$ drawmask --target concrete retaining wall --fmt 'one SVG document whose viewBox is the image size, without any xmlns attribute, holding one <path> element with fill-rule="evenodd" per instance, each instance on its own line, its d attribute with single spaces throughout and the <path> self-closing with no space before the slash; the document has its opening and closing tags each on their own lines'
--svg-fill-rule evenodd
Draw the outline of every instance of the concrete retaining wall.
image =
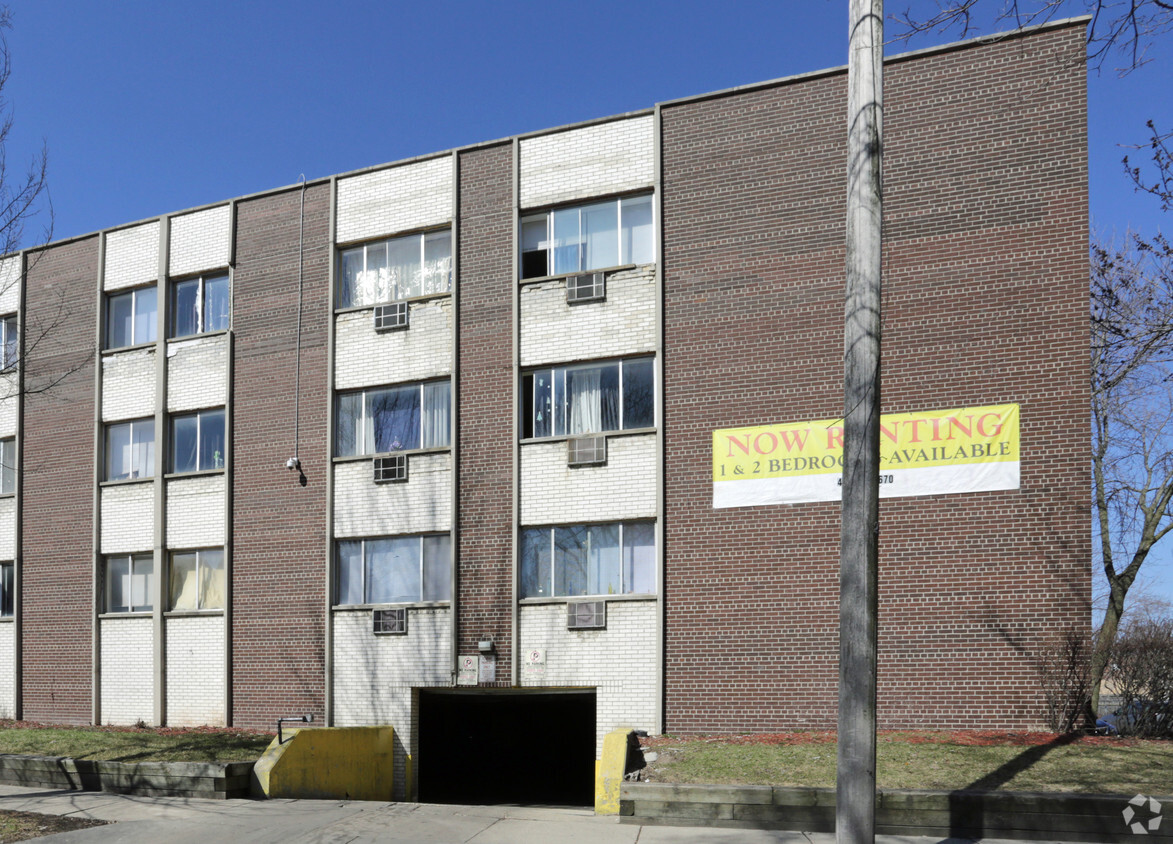
<svg viewBox="0 0 1173 844">
<path fill-rule="evenodd" d="M 126 793 L 150 796 L 196 797 L 218 799 L 248 797 L 254 762 L 210 763 L 190 762 L 152 762 L 130 763 L 83 760 L 61 757 L 0 754 L 0 782 L 17 786 Z"/>
<path fill-rule="evenodd" d="M 876 830 L 880 834 L 968 838 L 984 837 L 1079 842 L 1121 842 L 1137 840 L 1123 814 L 1133 796 L 1093 795 L 1054 793 L 880 790 L 876 810 Z M 624 783 L 620 790 L 620 818 L 622 822 L 797 830 L 811 832 L 833 832 L 835 827 L 835 789 L 744 786 L 680 785 L 652 783 Z M 1173 841 L 1173 825 L 1161 823 L 1156 830 L 1147 831 L 1146 841 Z M 1147 804 L 1135 808 L 1129 819 L 1146 824 L 1153 816 Z M 1166 814 L 1173 805 L 1173 797 L 1155 796 Z"/>
</svg>

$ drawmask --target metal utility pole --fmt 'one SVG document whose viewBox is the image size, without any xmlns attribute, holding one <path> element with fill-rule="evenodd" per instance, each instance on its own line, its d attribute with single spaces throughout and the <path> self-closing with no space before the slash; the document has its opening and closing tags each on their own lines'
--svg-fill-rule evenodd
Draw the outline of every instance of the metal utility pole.
<svg viewBox="0 0 1173 844">
<path fill-rule="evenodd" d="M 845 410 L 840 571 L 840 645 L 836 829 L 838 844 L 858 844 L 875 840 L 878 517 L 879 479 L 881 247 L 882 228 L 881 153 L 883 29 L 883 0 L 850 0 L 849 72 L 845 329 Z"/>
</svg>

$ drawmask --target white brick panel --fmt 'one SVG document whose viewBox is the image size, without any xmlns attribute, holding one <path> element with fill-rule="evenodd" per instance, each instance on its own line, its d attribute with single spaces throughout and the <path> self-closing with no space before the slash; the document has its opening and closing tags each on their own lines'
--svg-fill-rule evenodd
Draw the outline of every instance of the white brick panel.
<svg viewBox="0 0 1173 844">
<path fill-rule="evenodd" d="M 101 553 L 105 555 L 145 552 L 153 549 L 154 501 L 154 484 L 145 482 L 103 487 L 100 494 Z"/>
<path fill-rule="evenodd" d="M 560 524 L 655 517 L 656 503 L 655 434 L 608 437 L 607 462 L 604 466 L 587 466 L 570 469 L 567 465 L 567 443 L 563 441 L 529 443 L 521 445 L 521 524 L 526 525 Z"/>
<path fill-rule="evenodd" d="M 337 726 L 355 726 L 389 724 L 395 728 L 394 769 L 395 799 L 404 799 L 406 753 L 418 759 L 418 737 L 413 709 L 412 687 L 450 686 L 450 610 L 444 607 L 408 610 L 408 634 L 400 636 L 374 636 L 370 611 L 335 611 L 333 615 L 334 696 L 335 722 Z"/>
<path fill-rule="evenodd" d="M 338 180 L 336 242 L 342 243 L 383 237 L 404 231 L 449 223 L 452 218 L 452 158 L 446 156 L 425 161 L 393 167 Z"/>
<path fill-rule="evenodd" d="M 19 309 L 20 295 L 20 284 L 21 260 L 19 256 L 11 256 L 0 260 L 0 316 L 14 313 Z"/>
<path fill-rule="evenodd" d="M 606 630 L 574 631 L 566 629 L 566 604 L 522 605 L 519 609 L 519 641 L 521 655 L 531 650 L 545 650 L 545 678 L 539 680 L 521 679 L 522 686 L 596 686 L 596 757 L 601 756 L 602 740 L 608 731 L 623 726 L 654 732 L 656 725 L 656 604 L 650 601 L 612 601 L 607 603 Z"/>
<path fill-rule="evenodd" d="M 226 723 L 225 714 L 225 620 L 222 615 L 205 617 L 171 617 L 166 620 L 166 716 L 169 726 L 222 726 Z"/>
<path fill-rule="evenodd" d="M 140 721 L 151 724 L 154 718 L 154 688 L 153 677 L 154 649 L 152 633 L 152 619 L 148 617 L 125 617 L 100 619 L 101 654 L 101 723 L 113 725 L 133 725 Z"/>
<path fill-rule="evenodd" d="M 452 367 L 452 299 L 448 297 L 409 303 L 409 329 L 378 333 L 374 330 L 372 309 L 343 313 L 336 316 L 335 355 L 335 388 L 341 390 L 430 379 L 450 374 Z"/>
<path fill-rule="evenodd" d="M 169 275 L 174 277 L 228 266 L 231 241 L 231 206 L 226 205 L 172 218 L 169 246 Z"/>
<path fill-rule="evenodd" d="M 155 363 L 156 353 L 154 348 L 145 348 L 102 356 L 102 421 L 117 421 L 145 417 L 154 415 L 156 390 L 155 377 Z"/>
<path fill-rule="evenodd" d="M 0 622 L 0 718 L 7 719 L 15 718 L 15 624 L 11 622 Z"/>
<path fill-rule="evenodd" d="M 18 426 L 18 395 L 19 391 L 18 378 L 16 371 L 12 371 L 5 373 L 0 373 L 0 437 L 10 437 L 16 435 Z"/>
<path fill-rule="evenodd" d="M 649 115 L 589 126 L 521 140 L 520 145 L 520 203 L 522 208 L 532 208 L 555 203 L 652 186 L 654 181 L 653 118 Z"/>
<path fill-rule="evenodd" d="M 223 546 L 225 542 L 225 511 L 226 481 L 224 474 L 169 479 L 166 483 L 167 514 L 166 545 L 172 549 L 186 549 Z"/>
<path fill-rule="evenodd" d="M 155 221 L 112 232 L 106 236 L 105 263 L 103 289 L 109 291 L 141 285 L 157 280 L 159 260 L 159 221 Z"/>
<path fill-rule="evenodd" d="M 0 498 L 0 561 L 11 561 L 15 559 L 16 551 L 16 503 L 14 497 Z"/>
<path fill-rule="evenodd" d="M 520 295 L 521 344 L 521 366 L 530 366 L 654 352 L 656 342 L 655 319 L 656 310 L 654 265 L 612 274 L 606 281 L 606 300 L 570 305 L 566 302 L 565 278 L 522 286 Z"/>
<path fill-rule="evenodd" d="M 228 336 L 223 335 L 168 342 L 167 347 L 168 374 L 167 391 L 168 412 L 176 412 L 226 405 L 227 383 Z"/>
<path fill-rule="evenodd" d="M 451 454 L 434 452 L 409 455 L 409 478 L 407 482 L 374 484 L 372 462 L 368 460 L 335 464 L 334 481 L 334 500 L 335 536 L 339 538 L 389 535 L 447 531 L 451 525 Z"/>
</svg>

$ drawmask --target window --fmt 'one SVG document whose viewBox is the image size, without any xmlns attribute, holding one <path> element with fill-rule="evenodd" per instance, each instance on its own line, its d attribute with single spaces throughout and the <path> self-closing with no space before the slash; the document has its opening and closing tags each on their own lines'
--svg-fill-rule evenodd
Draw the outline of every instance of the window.
<svg viewBox="0 0 1173 844">
<path fill-rule="evenodd" d="M 153 477 L 155 473 L 154 458 L 154 420 L 149 418 L 127 422 L 107 425 L 106 430 L 106 480 L 122 480 Z"/>
<path fill-rule="evenodd" d="M 229 325 L 229 279 L 227 273 L 186 279 L 174 282 L 172 288 L 172 337 L 182 337 L 227 329 Z"/>
<path fill-rule="evenodd" d="M 447 380 L 400 387 L 372 389 L 338 395 L 336 406 L 336 435 L 335 452 L 337 456 L 352 456 L 422 448 L 449 446 L 450 385 Z"/>
<path fill-rule="evenodd" d="M 652 522 L 626 522 L 606 524 L 522 529 L 521 541 L 521 597 L 536 597 L 629 594 L 652 594 L 656 592 L 655 533 Z"/>
<path fill-rule="evenodd" d="M 18 363 L 19 352 L 17 326 L 18 322 L 16 315 L 11 315 L 0 319 L 0 369 L 9 369 Z"/>
<path fill-rule="evenodd" d="M 342 605 L 444 601 L 449 600 L 451 589 L 451 547 L 449 534 L 338 541 L 337 546 L 337 604 Z"/>
<path fill-rule="evenodd" d="M 149 554 L 107 556 L 106 565 L 106 611 L 112 613 L 137 612 L 153 610 L 152 597 L 154 578 L 153 556 Z"/>
<path fill-rule="evenodd" d="M 0 617 L 11 617 L 14 613 L 14 564 L 10 562 L 0 563 Z"/>
<path fill-rule="evenodd" d="M 364 306 L 451 291 L 451 237 L 448 229 L 405 236 L 363 245 L 342 252 L 336 306 L 340 308 Z"/>
<path fill-rule="evenodd" d="M 172 459 L 171 471 L 177 473 L 224 469 L 225 449 L 225 411 L 221 408 L 189 414 L 173 416 L 171 422 Z"/>
<path fill-rule="evenodd" d="M 109 296 L 107 302 L 106 348 L 111 349 L 156 341 L 157 313 L 157 292 L 155 287 L 151 286 Z"/>
<path fill-rule="evenodd" d="M 524 217 L 521 221 L 522 262 L 521 267 L 522 278 L 567 274 L 628 264 L 643 264 L 654 262 L 654 248 L 652 196 L 643 195 L 554 210 Z"/>
<path fill-rule="evenodd" d="M 0 494 L 11 494 L 16 492 L 16 444 L 14 438 L 0 440 Z"/>
<path fill-rule="evenodd" d="M 170 578 L 170 606 L 172 610 L 224 609 L 225 601 L 225 580 L 224 557 L 222 549 L 204 549 L 191 551 L 175 551 L 171 553 Z"/>
<path fill-rule="evenodd" d="M 651 357 L 537 370 L 522 375 L 522 438 L 575 435 L 649 427 L 655 426 L 654 361 Z"/>
</svg>

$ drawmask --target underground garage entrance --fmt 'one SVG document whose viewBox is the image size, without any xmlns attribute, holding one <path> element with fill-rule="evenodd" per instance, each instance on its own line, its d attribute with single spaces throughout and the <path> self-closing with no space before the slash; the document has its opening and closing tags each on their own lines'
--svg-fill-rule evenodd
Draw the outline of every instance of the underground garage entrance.
<svg viewBox="0 0 1173 844">
<path fill-rule="evenodd" d="M 419 756 L 417 768 L 417 798 L 422 802 L 442 803 L 584 806 L 593 805 L 595 760 L 596 698 L 595 690 L 444 690 L 420 690 L 419 705 Z"/>
</svg>

